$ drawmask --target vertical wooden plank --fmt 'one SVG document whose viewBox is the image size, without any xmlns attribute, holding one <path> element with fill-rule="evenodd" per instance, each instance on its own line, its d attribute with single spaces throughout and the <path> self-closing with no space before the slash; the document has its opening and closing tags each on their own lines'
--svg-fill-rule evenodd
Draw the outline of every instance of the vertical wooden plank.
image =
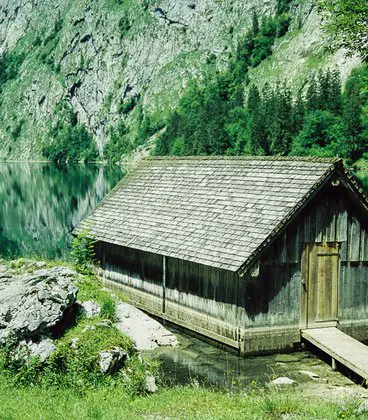
<svg viewBox="0 0 368 420">
<path fill-rule="evenodd" d="M 331 283 L 332 288 L 331 295 L 331 311 L 332 319 L 334 319 L 338 320 L 338 297 L 339 267 L 340 263 L 339 262 L 339 247 L 337 243 L 335 243 L 335 246 L 333 250 L 334 254 L 332 258 Z"/>
<path fill-rule="evenodd" d="M 315 233 L 316 231 L 315 238 L 315 242 L 320 243 L 323 241 L 324 231 L 325 228 L 324 223 L 324 203 L 318 203 L 317 207 L 316 218 L 316 224 L 315 229 L 316 227 Z"/>
<path fill-rule="evenodd" d="M 288 230 L 287 240 L 286 243 L 287 253 L 286 262 L 291 263 L 298 263 L 300 260 L 301 255 L 300 248 L 300 223 L 298 223 Z"/>
<path fill-rule="evenodd" d="M 345 318 L 346 296 L 346 266 L 344 262 L 340 262 L 339 275 L 338 296 L 338 316 L 339 320 L 344 320 Z"/>
<path fill-rule="evenodd" d="M 317 251 L 316 260 L 317 258 L 317 274 L 316 287 L 317 291 L 316 302 L 317 309 L 316 318 L 317 321 L 322 321 L 326 319 L 327 303 L 327 294 L 326 286 L 328 275 L 328 258 L 323 254 L 327 252 L 326 247 L 322 246 L 318 246 Z"/>
<path fill-rule="evenodd" d="M 347 209 L 340 209 L 340 210 L 337 216 L 336 231 L 336 240 L 339 242 L 346 242 L 348 238 L 348 214 Z"/>
<path fill-rule="evenodd" d="M 349 261 L 352 262 L 358 262 L 360 258 L 360 223 L 356 217 L 351 217 L 349 221 L 350 226 L 349 235 L 349 240 L 348 244 L 349 248 Z"/>
<path fill-rule="evenodd" d="M 305 213 L 305 215 L 303 219 L 303 230 L 304 230 L 303 234 L 304 238 L 303 237 L 304 242 L 308 243 L 314 241 L 314 236 L 312 239 L 311 230 L 311 213 L 309 212 L 307 213 Z"/>
<path fill-rule="evenodd" d="M 309 253 L 309 265 L 308 272 L 309 270 L 308 283 L 308 305 L 307 324 L 308 326 L 315 321 L 316 317 L 317 288 L 318 270 L 317 252 L 318 245 L 314 244 L 310 246 Z"/>
<path fill-rule="evenodd" d="M 336 242 L 336 215 L 335 210 L 333 206 L 329 207 L 329 214 L 327 227 L 326 236 L 326 241 L 329 242 Z"/>
<path fill-rule="evenodd" d="M 363 227 L 361 225 L 360 249 L 360 261 L 364 262 L 368 261 L 368 234 L 367 230 Z"/>
</svg>

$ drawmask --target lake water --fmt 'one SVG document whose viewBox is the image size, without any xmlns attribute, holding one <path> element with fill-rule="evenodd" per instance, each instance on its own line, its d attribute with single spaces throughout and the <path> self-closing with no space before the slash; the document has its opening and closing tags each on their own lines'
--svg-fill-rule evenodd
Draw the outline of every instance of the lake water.
<svg viewBox="0 0 368 420">
<path fill-rule="evenodd" d="M 62 167 L 40 163 L 0 163 L 0 254 L 6 257 L 31 256 L 35 254 L 49 258 L 66 258 L 69 251 L 68 247 L 71 237 L 70 233 L 81 220 L 94 209 L 101 200 L 116 184 L 124 175 L 123 170 L 116 165 L 112 167 L 100 165 L 69 165 Z"/>
</svg>

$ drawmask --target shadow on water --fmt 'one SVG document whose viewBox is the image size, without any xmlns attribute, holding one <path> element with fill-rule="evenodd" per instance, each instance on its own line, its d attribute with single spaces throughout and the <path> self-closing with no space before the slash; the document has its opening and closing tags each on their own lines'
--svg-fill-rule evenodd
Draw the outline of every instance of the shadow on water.
<svg viewBox="0 0 368 420">
<path fill-rule="evenodd" d="M 12 257 L 37 255 L 49 258 L 65 258 L 68 252 L 68 247 L 71 237 L 70 233 L 81 220 L 94 209 L 97 204 L 124 175 L 123 171 L 117 166 L 111 167 L 99 165 L 82 165 L 78 164 L 59 166 L 41 163 L 0 163 L 0 255 L 7 257 Z"/>
</svg>

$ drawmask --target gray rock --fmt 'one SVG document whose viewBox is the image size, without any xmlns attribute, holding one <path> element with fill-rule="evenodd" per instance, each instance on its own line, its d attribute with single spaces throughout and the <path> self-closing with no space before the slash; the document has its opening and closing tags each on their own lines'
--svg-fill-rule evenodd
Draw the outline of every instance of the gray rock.
<svg viewBox="0 0 368 420">
<path fill-rule="evenodd" d="M 11 355 L 14 360 L 18 360 L 22 359 L 26 361 L 30 359 L 30 357 L 38 357 L 42 363 L 45 362 L 48 357 L 55 351 L 56 347 L 51 339 L 47 338 L 35 343 L 31 340 L 28 341 L 24 340 L 20 341 L 18 346 Z"/>
<path fill-rule="evenodd" d="M 81 302 L 79 304 L 81 311 L 81 313 L 85 315 L 88 319 L 89 318 L 100 315 L 101 309 L 100 305 L 96 302 L 92 300 L 89 301 Z"/>
<path fill-rule="evenodd" d="M 71 342 L 70 347 L 75 350 L 79 349 L 78 348 L 78 342 L 81 340 L 77 337 L 72 339 L 71 338 Z"/>
<path fill-rule="evenodd" d="M 123 366 L 128 355 L 126 351 L 119 347 L 115 347 L 110 350 L 100 351 L 99 356 L 98 362 L 100 369 L 101 373 L 106 374 L 115 372 Z"/>
<path fill-rule="evenodd" d="M 297 385 L 296 381 L 293 380 L 287 377 L 278 377 L 270 382 L 268 385 L 270 387 L 281 387 L 281 388 L 285 387 L 289 387 Z"/>
<path fill-rule="evenodd" d="M 30 351 L 30 355 L 33 356 L 39 357 L 40 361 L 43 362 L 55 351 L 56 347 L 53 342 L 52 339 L 48 338 L 36 343 L 31 342 L 27 345 Z"/>
<path fill-rule="evenodd" d="M 147 374 L 145 380 L 145 390 L 149 393 L 153 393 L 157 392 L 158 388 L 156 384 L 156 381 L 153 375 L 149 374 Z"/>
<path fill-rule="evenodd" d="M 142 311 L 124 302 L 120 302 L 117 304 L 116 311 L 117 321 L 116 326 L 119 330 L 130 337 L 135 343 L 137 350 L 151 350 L 163 346 L 175 347 L 179 345 L 177 338 L 173 333 L 168 330 L 157 321 L 150 317 Z"/>
<path fill-rule="evenodd" d="M 19 340 L 32 338 L 36 335 L 41 335 L 48 332 L 49 328 L 58 323 L 62 318 L 65 311 L 75 302 L 78 289 L 72 282 L 72 277 L 77 276 L 76 272 L 68 268 L 62 267 L 54 267 L 56 268 L 38 270 L 31 274 L 19 275 L 14 274 L 10 276 L 0 278 L 0 340 L 4 339 L 13 333 Z"/>
<path fill-rule="evenodd" d="M 309 376 L 312 379 L 318 379 L 319 377 L 319 375 L 315 373 L 310 371 L 300 370 L 299 373 L 303 375 Z"/>
</svg>

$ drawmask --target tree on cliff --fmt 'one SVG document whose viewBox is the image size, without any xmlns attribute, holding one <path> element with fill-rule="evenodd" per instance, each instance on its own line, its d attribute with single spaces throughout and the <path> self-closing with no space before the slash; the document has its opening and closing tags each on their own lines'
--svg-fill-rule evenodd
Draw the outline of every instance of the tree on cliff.
<svg viewBox="0 0 368 420">
<path fill-rule="evenodd" d="M 367 0 L 319 0 L 318 4 L 325 18 L 325 27 L 329 35 L 331 35 L 331 39 L 334 46 L 346 48 L 351 54 L 356 53 L 360 54 L 364 62 L 368 63 L 368 4 Z"/>
</svg>

